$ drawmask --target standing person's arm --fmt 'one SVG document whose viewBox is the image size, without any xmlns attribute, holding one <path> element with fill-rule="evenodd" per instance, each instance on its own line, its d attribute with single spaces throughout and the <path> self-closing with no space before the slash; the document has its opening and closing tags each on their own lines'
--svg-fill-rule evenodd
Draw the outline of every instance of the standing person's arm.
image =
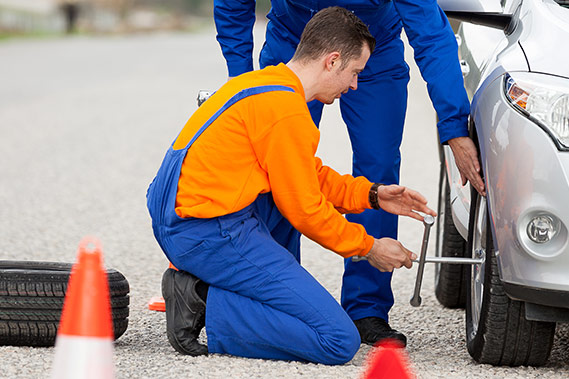
<svg viewBox="0 0 569 379">
<path fill-rule="evenodd" d="M 253 71 L 253 60 L 252 56 L 253 48 L 253 28 L 255 21 L 255 0 L 214 0 L 214 18 L 217 31 L 217 39 L 219 43 L 227 64 L 229 77 L 233 77 L 249 71 Z"/>
<path fill-rule="evenodd" d="M 423 77 L 426 82 L 429 95 L 439 118 L 438 127 L 440 142 L 449 144 L 452 150 L 463 179 L 463 185 L 468 180 L 480 193 L 484 193 L 484 184 L 480 175 L 480 165 L 476 148 L 469 136 L 467 124 L 470 107 L 463 83 L 463 79 L 458 58 L 457 43 L 447 18 L 435 0 L 394 0 L 394 5 L 402 20 L 409 42 L 414 50 L 414 57 Z"/>
</svg>

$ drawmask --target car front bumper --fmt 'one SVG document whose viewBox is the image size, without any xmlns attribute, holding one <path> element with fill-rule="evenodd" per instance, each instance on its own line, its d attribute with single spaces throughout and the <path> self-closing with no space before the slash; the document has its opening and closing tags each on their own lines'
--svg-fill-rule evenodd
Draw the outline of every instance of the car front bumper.
<svg viewBox="0 0 569 379">
<path fill-rule="evenodd" d="M 472 110 L 481 150 L 482 162 L 487 187 L 488 199 L 501 279 L 504 283 L 525 287 L 550 290 L 569 294 L 569 178 L 569 152 L 559 151 L 549 135 L 540 127 L 510 105 L 503 92 L 504 81 L 502 76 L 488 85 L 478 96 L 476 109 Z M 539 244 L 531 241 L 527 234 L 527 225 L 532 218 L 542 214 L 551 215 L 559 221 L 559 230 L 549 242 Z"/>
</svg>

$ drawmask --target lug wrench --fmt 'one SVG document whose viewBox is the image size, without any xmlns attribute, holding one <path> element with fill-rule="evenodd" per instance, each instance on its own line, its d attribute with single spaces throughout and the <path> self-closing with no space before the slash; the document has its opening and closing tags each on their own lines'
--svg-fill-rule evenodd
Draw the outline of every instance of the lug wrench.
<svg viewBox="0 0 569 379">
<path fill-rule="evenodd" d="M 476 258 L 450 257 L 426 257 L 430 229 L 434 223 L 434 217 L 427 215 L 423 219 L 424 231 L 420 255 L 418 259 L 412 261 L 419 264 L 413 296 L 410 301 L 411 306 L 417 307 L 421 305 L 422 300 L 420 296 L 420 291 L 422 284 L 425 263 L 466 264 L 470 265 L 481 264 L 485 263 L 485 254 L 481 251 L 476 252 Z M 356 262 L 368 259 L 364 256 L 352 256 L 352 261 Z"/>
<path fill-rule="evenodd" d="M 430 229 L 434 223 L 434 216 L 426 215 L 423 220 L 424 227 L 424 231 L 421 250 L 418 264 L 419 263 L 415 285 L 414 294 L 410 301 L 410 304 L 415 307 L 420 306 L 422 301 L 420 294 L 424 270 L 424 266 L 426 262 L 426 258 Z"/>
<path fill-rule="evenodd" d="M 424 224 L 425 228 L 424 232 L 421 252 L 419 260 L 413 260 L 413 262 L 418 262 L 419 264 L 413 297 L 410 300 L 410 305 L 417 307 L 421 305 L 422 300 L 420 296 L 420 292 L 423 276 L 425 263 L 464 264 L 472 265 L 483 264 L 485 261 L 485 255 L 483 251 L 476 251 L 476 258 L 450 257 L 426 257 L 429 234 L 430 229 L 434 222 L 434 217 L 427 215 L 424 219 Z"/>
</svg>

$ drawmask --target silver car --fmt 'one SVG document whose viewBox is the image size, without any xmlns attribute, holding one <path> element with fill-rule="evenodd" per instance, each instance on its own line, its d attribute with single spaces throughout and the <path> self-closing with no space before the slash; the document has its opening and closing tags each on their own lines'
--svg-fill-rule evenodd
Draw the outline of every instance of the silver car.
<svg viewBox="0 0 569 379">
<path fill-rule="evenodd" d="M 468 351 L 477 362 L 499 365 L 541 365 L 546 363 L 552 347 L 557 322 L 569 322 L 569 1 L 560 0 L 438 0 L 439 4 L 450 18 L 461 20 L 457 35 L 465 86 L 471 101 L 470 132 L 478 147 L 488 196 L 482 197 L 468 185 L 463 187 L 450 147 L 441 148 L 441 168 L 436 252 L 437 256 L 478 258 L 484 263 L 471 265 L 438 264 L 435 271 L 436 295 L 441 304 L 453 308 L 466 307 L 466 335 Z"/>
</svg>

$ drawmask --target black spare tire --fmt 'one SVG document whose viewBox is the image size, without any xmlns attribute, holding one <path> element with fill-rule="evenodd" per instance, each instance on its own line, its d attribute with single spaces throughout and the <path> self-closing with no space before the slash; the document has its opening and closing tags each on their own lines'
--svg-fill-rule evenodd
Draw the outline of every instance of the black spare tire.
<svg viewBox="0 0 569 379">
<path fill-rule="evenodd" d="M 25 261 L 14 261 L 0 260 L 0 345 L 33 346 L 50 346 L 54 345 L 72 264 L 55 262 Z M 116 340 L 127 330 L 129 311 L 129 284 L 125 277 L 119 272 L 113 269 L 106 269 L 109 285 L 114 334 Z"/>
</svg>

